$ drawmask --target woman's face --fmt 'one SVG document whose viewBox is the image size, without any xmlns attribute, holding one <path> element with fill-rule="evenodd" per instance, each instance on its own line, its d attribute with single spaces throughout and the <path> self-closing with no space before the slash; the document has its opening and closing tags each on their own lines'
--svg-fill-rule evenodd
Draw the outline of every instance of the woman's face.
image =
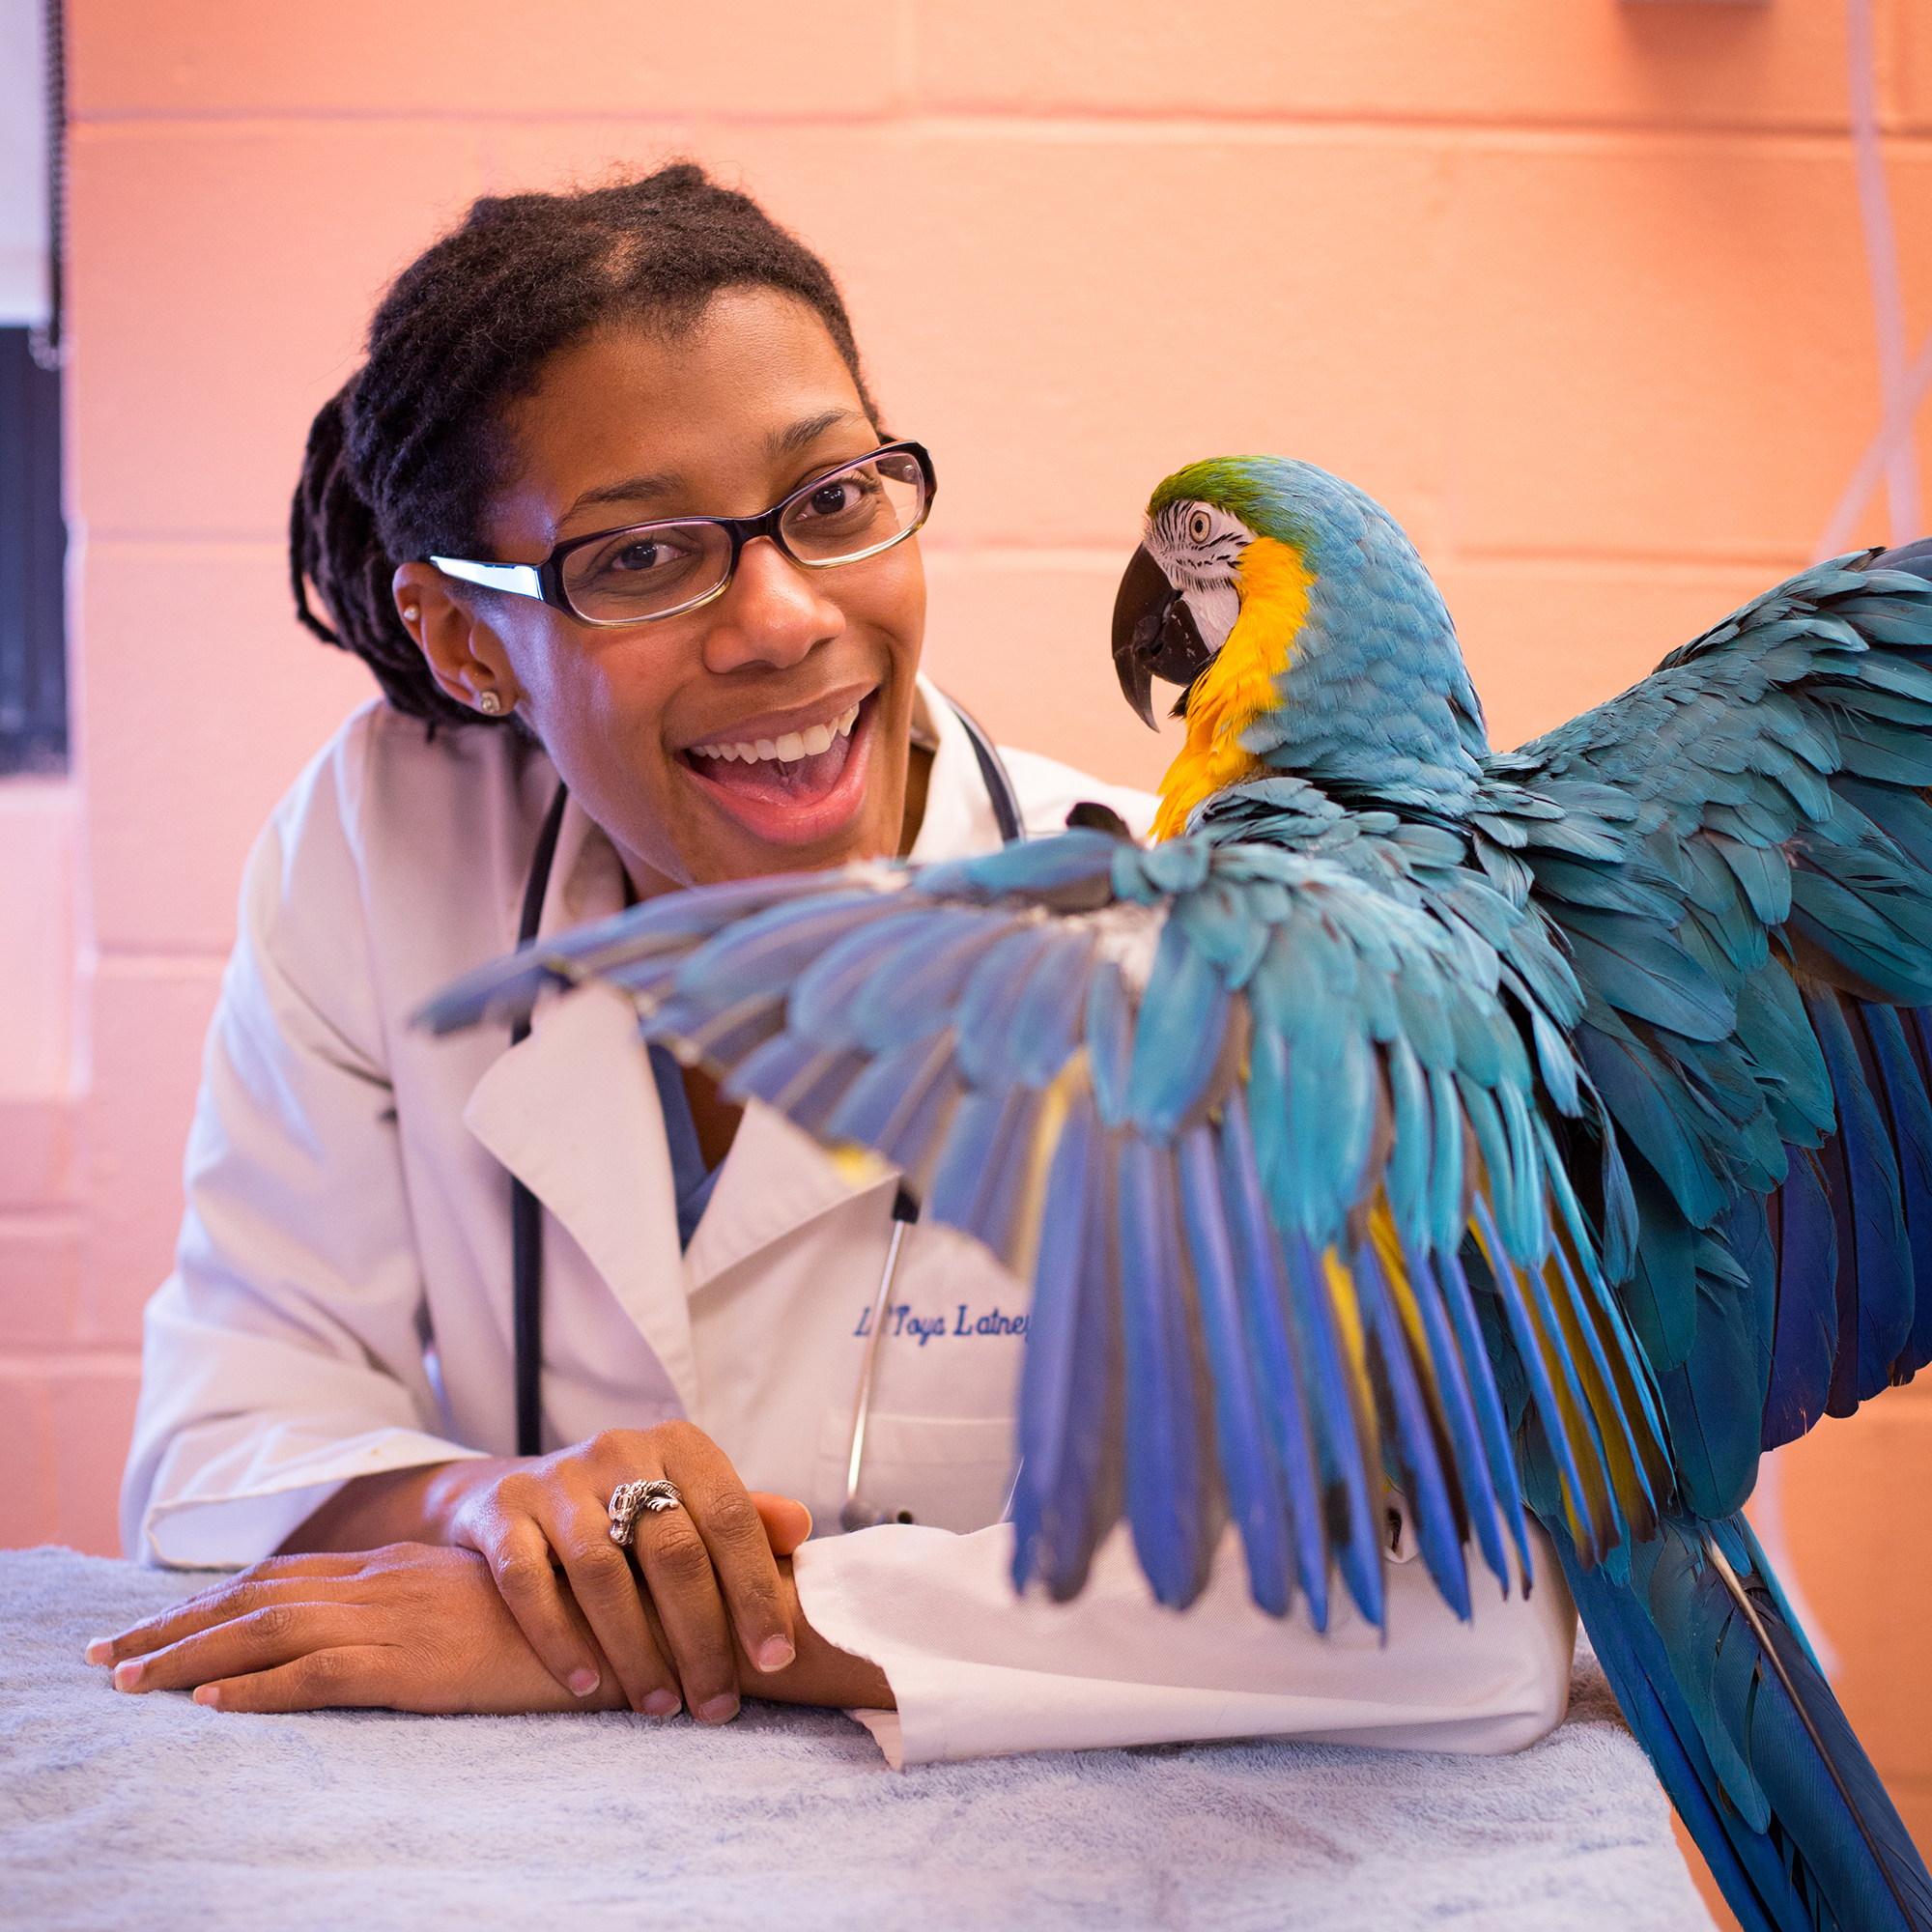
<svg viewBox="0 0 1932 1932">
<path fill-rule="evenodd" d="M 616 842 L 639 893 L 895 853 L 900 841 L 914 686 L 925 609 L 917 537 L 867 560 L 808 573 L 763 538 L 749 543 L 724 594 L 685 614 L 618 629 L 591 628 L 531 598 L 468 595 L 465 587 L 419 564 L 398 572 L 398 602 L 419 606 L 421 640 L 443 686 L 469 702 L 486 687 L 516 702 L 583 808 Z M 817 474 L 875 448 L 880 439 L 824 326 L 807 305 L 771 290 L 724 290 L 692 327 L 671 334 L 615 324 L 548 360 L 533 390 L 508 407 L 513 479 L 496 497 L 486 523 L 496 560 L 540 563 L 560 541 L 630 523 L 693 515 L 749 516 L 764 511 Z M 696 748 L 766 744 L 829 729 L 829 748 L 789 760 L 701 755 Z"/>
</svg>

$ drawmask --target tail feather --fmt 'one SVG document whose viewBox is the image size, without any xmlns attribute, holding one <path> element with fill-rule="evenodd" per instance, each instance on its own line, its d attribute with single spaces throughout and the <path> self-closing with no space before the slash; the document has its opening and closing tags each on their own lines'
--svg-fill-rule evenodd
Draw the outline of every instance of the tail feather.
<svg viewBox="0 0 1932 1932">
<path fill-rule="evenodd" d="M 1932 1880 L 1797 1629 L 1741 1516 L 1713 1522 L 1677 1516 L 1665 1520 L 1659 1540 L 1638 1546 L 1628 1585 L 1584 1568 L 1562 1523 L 1548 1526 L 1584 1627 L 1667 1791 L 1747 1932 L 1932 1932 Z"/>
</svg>

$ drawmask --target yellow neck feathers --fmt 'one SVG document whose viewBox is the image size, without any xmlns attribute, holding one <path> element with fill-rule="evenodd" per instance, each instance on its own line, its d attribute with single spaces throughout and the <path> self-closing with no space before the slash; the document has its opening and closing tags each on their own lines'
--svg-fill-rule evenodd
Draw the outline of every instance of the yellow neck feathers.
<svg viewBox="0 0 1932 1932">
<path fill-rule="evenodd" d="M 1272 680 L 1286 668 L 1306 613 L 1314 575 L 1293 548 L 1268 537 L 1258 537 L 1243 552 L 1236 572 L 1241 611 L 1222 648 L 1193 687 L 1188 702 L 1186 742 L 1160 783 L 1162 803 L 1152 830 L 1157 840 L 1180 835 L 1190 812 L 1212 793 L 1264 770 L 1263 762 L 1238 742 L 1245 727 L 1279 702 Z"/>
</svg>

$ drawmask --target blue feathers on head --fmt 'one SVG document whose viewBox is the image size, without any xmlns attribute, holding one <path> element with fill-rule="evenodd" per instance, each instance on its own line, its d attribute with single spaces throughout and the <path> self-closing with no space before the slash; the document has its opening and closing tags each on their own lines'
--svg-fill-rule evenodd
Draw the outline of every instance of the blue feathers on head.
<svg viewBox="0 0 1932 1932">
<path fill-rule="evenodd" d="M 1307 614 L 1287 670 L 1277 679 L 1282 704 L 1249 727 L 1242 741 L 1273 768 L 1302 775 L 1341 799 L 1372 798 L 1425 810 L 1452 810 L 1473 799 L 1489 750 L 1480 702 L 1466 672 L 1448 610 L 1415 549 L 1398 524 L 1367 493 L 1309 463 L 1266 455 L 1198 464 L 1169 479 L 1155 499 L 1191 494 L 1232 511 L 1259 534 L 1293 546 L 1315 574 Z"/>
</svg>

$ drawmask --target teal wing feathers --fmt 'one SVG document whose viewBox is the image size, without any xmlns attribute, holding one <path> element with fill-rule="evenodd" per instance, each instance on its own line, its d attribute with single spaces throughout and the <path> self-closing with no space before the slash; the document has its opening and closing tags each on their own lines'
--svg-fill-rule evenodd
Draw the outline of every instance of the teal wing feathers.
<svg viewBox="0 0 1932 1932">
<path fill-rule="evenodd" d="M 1524 1461 L 1526 1492 L 1551 1528 L 1578 1607 L 1627 1714 L 1741 1921 L 1749 1928 L 1932 1927 L 1932 1882 L 1815 1663 L 1739 1508 L 1754 1483 L 1759 1455 L 1917 1373 L 1932 1351 L 1932 543 L 1891 556 L 1839 559 L 1782 584 L 1667 660 L 1649 680 L 1513 755 L 1492 759 L 1473 837 L 1480 864 L 1513 902 L 1534 904 L 1564 933 L 1585 1004 L 1570 1038 L 1617 1126 L 1638 1234 L 1619 1293 L 1659 1385 L 1679 1499 L 1624 1577 L 1582 1560 L 1551 1510 L 1552 1459 L 1534 1443 Z"/>
<path fill-rule="evenodd" d="M 1488 767 L 1489 788 L 1475 822 L 1478 856 L 1513 897 L 1534 903 L 1563 931 L 1586 1002 L 1574 1045 L 1618 1124 L 1639 1209 L 1642 1252 L 1625 1299 L 1663 1390 L 1684 1500 L 1701 1517 L 1725 1518 L 1749 1494 L 1759 1453 L 1910 1377 L 1932 1357 L 1932 544 L 1903 554 L 1840 559 L 1793 578 L 1671 656 L 1641 685 Z"/>
<path fill-rule="evenodd" d="M 1609 1182 L 1579 1203 L 1566 1170 L 1616 1168 L 1599 1103 L 1564 1040 L 1581 998 L 1539 923 L 1471 874 L 1435 898 L 1389 890 L 1447 861 L 1455 843 L 1421 829 L 1360 871 L 1270 845 L 1193 837 L 1150 851 L 1088 831 L 952 864 L 745 882 L 659 900 L 473 977 L 423 1015 L 437 1029 L 511 1016 L 546 986 L 597 976 L 637 1001 L 645 1033 L 717 1070 L 729 1096 L 777 1106 L 824 1141 L 898 1169 L 929 1215 L 971 1234 L 1034 1289 L 1014 1503 L 1017 1575 L 1065 1597 L 1082 1586 L 1094 1546 L 1123 1515 L 1157 1597 L 1179 1605 L 1198 1595 L 1225 1523 L 1239 1529 L 1256 1601 L 1278 1615 L 1299 1595 L 1325 1628 L 1332 1577 L 1378 1623 L 1388 1483 L 1407 1496 L 1421 1556 L 1446 1601 L 1469 1615 L 1471 1548 L 1505 1591 L 1529 1577 L 1516 1450 L 1525 1430 L 1555 1445 L 1552 1505 L 1591 1562 L 1612 1558 L 1651 1529 L 1670 1486 L 1656 1391 L 1606 1278 L 1595 1223 Z M 1488 1335 L 1523 1366 L 1499 1385 Z"/>
</svg>

